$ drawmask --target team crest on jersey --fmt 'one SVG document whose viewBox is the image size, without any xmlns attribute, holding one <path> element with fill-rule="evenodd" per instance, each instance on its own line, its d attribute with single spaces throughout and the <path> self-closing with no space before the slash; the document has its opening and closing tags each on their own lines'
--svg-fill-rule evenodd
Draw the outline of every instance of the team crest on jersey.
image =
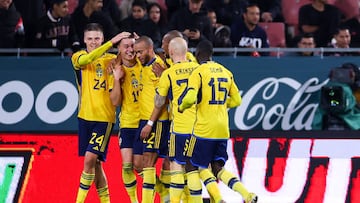
<svg viewBox="0 0 360 203">
<path fill-rule="evenodd" d="M 133 88 L 137 89 L 139 86 L 139 82 L 136 78 L 134 73 L 132 73 L 131 76 L 132 80 L 131 83 L 133 87 Z"/>
<path fill-rule="evenodd" d="M 103 73 L 103 70 L 100 63 L 96 64 L 96 76 L 98 77 L 102 77 Z"/>
</svg>

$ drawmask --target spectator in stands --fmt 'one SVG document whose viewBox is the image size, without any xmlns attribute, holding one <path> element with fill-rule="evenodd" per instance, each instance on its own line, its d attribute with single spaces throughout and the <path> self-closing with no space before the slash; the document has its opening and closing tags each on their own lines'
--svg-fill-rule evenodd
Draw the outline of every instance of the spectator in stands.
<svg viewBox="0 0 360 203">
<path fill-rule="evenodd" d="M 211 9 L 209 9 L 208 12 L 208 17 L 211 23 L 214 36 L 214 37 L 212 42 L 214 47 L 232 47 L 232 44 L 230 38 L 230 27 L 219 23 L 217 23 L 217 17 L 215 11 Z"/>
<path fill-rule="evenodd" d="M 215 11 L 216 10 L 211 9 L 210 7 L 207 11 L 207 14 L 211 24 L 213 30 L 215 31 L 218 27 L 222 26 L 222 24 L 217 22 L 217 15 Z"/>
<path fill-rule="evenodd" d="M 259 7 L 255 4 L 250 4 L 246 6 L 246 10 L 243 15 L 243 19 L 239 18 L 235 20 L 231 27 L 231 37 L 232 45 L 236 47 L 251 48 L 268 48 L 269 46 L 266 32 L 258 24 L 260 17 L 260 11 Z M 268 53 L 264 52 L 259 55 L 270 55 Z M 255 52 L 250 54 L 258 55 L 259 54 Z M 246 55 L 250 55 L 247 52 Z M 239 53 L 243 56 L 244 54 Z"/>
<path fill-rule="evenodd" d="M 180 9 L 173 15 L 169 25 L 169 30 L 178 30 L 184 34 L 188 39 L 188 47 L 195 47 L 202 40 L 206 39 L 212 42 L 213 38 L 213 34 L 211 26 L 210 21 L 207 16 L 207 12 L 201 10 L 202 5 L 204 0 L 189 0 L 189 6 Z"/>
<path fill-rule="evenodd" d="M 165 0 L 165 4 L 167 9 L 167 19 L 170 20 L 175 12 L 180 9 L 188 7 L 188 0 L 175 0 L 177 1 L 171 0 Z"/>
<path fill-rule="evenodd" d="M 351 40 L 350 47 L 360 47 L 360 15 L 345 21 L 347 22 L 342 23 L 342 26 L 347 27 L 348 27 L 351 35 Z"/>
<path fill-rule="evenodd" d="M 116 0 L 103 0 L 103 5 L 101 10 L 107 15 L 111 18 L 114 23 L 118 28 L 121 26 L 122 14 L 119 8 L 119 6 Z M 85 4 L 86 0 L 79 0 L 79 4 L 77 5 L 81 5 L 83 6 Z"/>
<path fill-rule="evenodd" d="M 14 2 L 16 9 L 21 15 L 23 21 L 25 36 L 23 42 L 23 47 L 32 47 L 33 42 L 34 44 L 34 39 L 36 31 L 37 24 L 37 20 L 46 14 L 45 3 L 47 1 L 51 1 L 49 0 L 17 0 L 11 0 Z M 1 20 L 0 20 L 1 22 L 5 22 Z"/>
<path fill-rule="evenodd" d="M 343 52 L 342 50 L 349 48 L 350 48 L 351 37 L 349 29 L 345 27 L 339 27 L 336 31 L 334 35 L 333 41 L 335 41 L 328 47 L 333 48 L 338 48 L 339 50 L 339 52 L 326 52 L 325 55 L 330 56 L 350 56 L 359 55 L 359 53 L 351 52 Z"/>
<path fill-rule="evenodd" d="M 222 24 L 230 26 L 232 23 L 233 19 L 235 19 L 238 17 L 242 16 L 243 13 L 247 4 L 248 4 L 248 0 L 205 0 L 204 4 L 207 9 L 211 9 L 215 11 L 217 15 L 218 22 L 222 23 Z"/>
<path fill-rule="evenodd" d="M 315 48 L 316 46 L 315 41 L 313 35 L 309 33 L 304 33 L 306 34 L 301 34 L 301 35 L 296 38 L 298 38 L 297 43 L 297 48 Z M 290 53 L 286 56 L 312 56 L 319 55 L 311 51 L 301 51 L 299 52 L 288 52 Z"/>
<path fill-rule="evenodd" d="M 301 33 L 313 33 L 314 35 L 315 41 L 318 47 L 327 47 L 330 42 L 332 37 L 340 23 L 341 17 L 341 13 L 339 9 L 332 5 L 326 3 L 328 0 L 312 0 L 313 2 L 309 4 L 302 6 L 299 10 L 299 29 Z"/>
<path fill-rule="evenodd" d="M 22 19 L 20 13 L 16 10 L 15 6 L 12 2 L 12 0 L 0 0 L 0 48 L 14 48 L 19 47 L 22 45 L 18 43 L 21 42 L 20 38 L 23 38 L 24 34 L 24 29 Z"/>
<path fill-rule="evenodd" d="M 87 24 L 92 23 L 98 23 L 103 27 L 105 40 L 106 41 L 112 38 L 118 31 L 118 29 L 113 22 L 110 17 L 101 10 L 103 6 L 103 1 L 101 0 L 86 0 L 84 5 L 78 5 L 74 12 L 71 16 L 71 20 L 73 21 L 75 28 L 77 36 L 80 38 L 81 47 L 85 47 L 84 41 L 83 38 L 83 32 Z"/>
<path fill-rule="evenodd" d="M 109 16 L 117 27 L 120 28 L 121 24 L 121 11 L 120 11 L 118 3 L 117 4 L 116 0 L 103 0 L 103 6 L 102 11 Z"/>
<path fill-rule="evenodd" d="M 147 12 L 150 19 L 151 20 L 156 24 L 160 32 L 161 38 L 168 32 L 168 26 L 167 19 L 166 15 L 164 11 L 159 4 L 155 2 L 156 3 L 149 3 L 149 5 L 147 7 Z"/>
<path fill-rule="evenodd" d="M 250 4 L 256 4 L 258 5 L 261 12 L 261 15 L 260 20 L 263 22 L 283 22 L 284 20 L 282 14 L 281 4 L 281 0 L 248 0 Z"/>
<path fill-rule="evenodd" d="M 135 0 L 121 0 L 121 2 L 119 6 L 119 8 L 121 12 L 121 20 L 123 20 L 131 15 L 132 11 L 132 5 L 134 1 Z M 153 3 L 158 2 L 157 0 L 146 0 L 147 3 Z M 172 1 L 174 0 L 170 0 Z"/>
<path fill-rule="evenodd" d="M 35 37 L 35 43 L 34 47 L 47 48 L 58 48 L 59 50 L 63 50 L 66 48 L 72 48 L 74 52 L 78 51 L 80 47 L 80 43 L 78 37 L 75 32 L 74 27 L 70 19 L 68 12 L 68 0 L 52 0 L 52 4 L 46 15 L 39 19 L 38 23 L 37 30 Z"/>
<path fill-rule="evenodd" d="M 147 17 L 146 12 L 147 14 L 146 7 L 147 5 L 145 0 L 135 0 L 132 5 L 132 13 L 129 17 L 125 18 L 122 22 L 121 30 L 133 33 L 134 32 L 138 34 L 139 35 L 145 35 L 151 38 L 154 44 L 154 48 L 157 48 L 161 46 L 161 35 L 159 30 L 155 23 Z"/>
</svg>

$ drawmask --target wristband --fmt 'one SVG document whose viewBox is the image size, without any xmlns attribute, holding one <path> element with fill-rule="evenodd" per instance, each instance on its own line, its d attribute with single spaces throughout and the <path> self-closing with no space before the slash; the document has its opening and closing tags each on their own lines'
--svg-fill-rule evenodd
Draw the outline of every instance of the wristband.
<svg viewBox="0 0 360 203">
<path fill-rule="evenodd" d="M 154 123 L 153 121 L 149 120 L 147 121 L 147 125 L 148 125 L 152 127 Z"/>
</svg>

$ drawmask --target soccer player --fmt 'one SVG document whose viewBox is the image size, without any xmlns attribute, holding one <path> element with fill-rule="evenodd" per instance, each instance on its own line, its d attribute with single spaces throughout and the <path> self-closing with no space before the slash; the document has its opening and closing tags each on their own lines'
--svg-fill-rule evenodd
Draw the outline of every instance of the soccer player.
<svg viewBox="0 0 360 203">
<path fill-rule="evenodd" d="M 169 51 L 169 42 L 173 39 L 177 37 L 179 37 L 183 38 L 183 37 L 182 33 L 177 30 L 172 30 L 165 34 L 162 40 L 162 49 L 164 50 L 165 58 L 166 59 L 163 59 L 168 67 L 170 67 L 173 63 L 172 59 L 170 58 Z M 190 61 L 197 62 L 196 59 L 191 52 L 187 51 L 186 54 L 186 59 Z"/>
<path fill-rule="evenodd" d="M 173 61 L 170 56 L 169 51 L 169 42 L 173 39 L 177 37 L 184 38 L 182 33 L 177 30 L 171 30 L 163 36 L 162 43 L 162 48 L 164 51 L 163 61 L 164 61 L 168 69 L 171 65 L 175 64 L 173 62 Z M 189 61 L 197 62 L 195 57 L 194 56 L 191 52 L 187 51 L 186 54 L 186 59 Z M 165 70 L 160 68 L 155 67 L 154 70 L 154 72 L 158 73 L 158 75 L 162 75 L 160 74 Z M 169 110 L 171 113 L 172 109 L 172 105 L 170 102 Z M 172 118 L 172 114 L 169 115 L 169 119 L 171 122 Z"/>
<path fill-rule="evenodd" d="M 187 154 L 190 158 L 191 164 L 187 164 L 195 174 L 198 168 L 201 178 L 204 182 L 212 198 L 217 202 L 221 202 L 222 196 L 211 191 L 217 188 L 214 175 L 232 189 L 241 194 L 246 203 L 253 203 L 257 202 L 257 196 L 253 193 L 249 193 L 237 177 L 224 168 L 225 163 L 228 158 L 227 151 L 227 142 L 230 136 L 228 122 L 228 115 L 227 108 L 232 108 L 240 105 L 241 101 L 238 88 L 235 83 L 232 73 L 220 64 L 210 60 L 213 52 L 213 48 L 211 42 L 207 41 L 202 41 L 197 45 L 195 56 L 201 65 L 191 73 L 188 83 L 188 91 L 182 101 L 178 110 L 182 112 L 196 103 L 196 121 L 194 125 L 193 135 L 191 138 Z M 212 174 L 207 168 L 211 163 Z"/>
<path fill-rule="evenodd" d="M 120 148 L 122 159 L 122 178 L 126 189 L 130 199 L 131 203 L 138 203 L 137 192 L 136 194 L 137 188 L 136 174 L 133 169 L 139 174 L 142 170 L 142 141 L 136 136 L 137 134 L 140 117 L 138 97 L 139 97 L 140 85 L 140 74 L 142 65 L 136 61 L 134 49 L 135 40 L 132 36 L 121 40 L 118 46 L 118 56 L 119 60 L 116 60 L 114 65 L 115 67 L 120 66 L 126 75 L 121 82 L 116 81 L 112 92 L 117 95 L 122 95 L 122 99 L 118 98 L 114 101 L 113 105 L 121 106 L 121 111 L 119 115 L 120 126 L 119 136 Z"/>
<path fill-rule="evenodd" d="M 176 111 L 170 112 L 173 118 L 170 133 L 169 155 L 171 176 L 170 191 L 170 201 L 173 203 L 179 203 L 183 192 L 185 183 L 184 168 L 186 161 L 185 151 L 187 142 L 190 138 L 195 120 L 196 113 L 195 106 L 192 107 L 184 113 L 179 113 L 177 110 L 180 103 L 187 89 L 188 78 L 193 70 L 200 64 L 188 61 L 186 57 L 187 49 L 187 42 L 181 37 L 176 37 L 169 42 L 169 55 L 174 63 L 170 68 L 165 70 L 162 74 L 156 92 L 154 109 L 150 120 L 156 121 L 158 116 L 165 106 L 167 97 L 169 98 L 172 105 Z M 202 186 L 199 177 L 193 178 L 196 173 L 190 173 L 187 178 L 189 183 L 194 187 L 190 187 L 190 197 L 192 202 L 202 202 L 201 190 Z M 151 127 L 146 125 L 142 130 L 141 135 L 145 136 L 150 133 Z"/>
<path fill-rule="evenodd" d="M 164 109 L 156 122 L 149 120 L 151 116 L 154 105 L 155 89 L 159 83 L 159 78 L 153 71 L 153 66 L 161 66 L 165 68 L 164 63 L 160 57 L 155 54 L 152 40 L 146 36 L 141 36 L 135 43 L 134 48 L 137 58 L 141 63 L 143 67 L 141 72 L 139 101 L 140 109 L 140 120 L 139 129 L 142 129 L 146 124 L 152 127 L 151 133 L 146 137 L 141 137 L 143 141 L 143 178 L 142 201 L 144 203 L 150 202 L 153 203 L 154 199 L 154 192 L 155 190 L 160 193 L 161 201 L 166 202 L 168 198 L 168 189 L 170 182 L 169 161 L 166 159 L 168 151 L 169 123 L 167 109 Z M 162 184 L 156 179 L 155 165 L 158 157 L 164 158 L 163 165 L 160 177 Z M 155 185 L 162 187 L 163 189 L 155 188 Z M 140 137 L 140 131 L 137 135 Z"/>
<path fill-rule="evenodd" d="M 102 29 L 99 24 L 92 23 L 87 26 L 84 31 L 84 41 L 86 45 L 86 50 L 82 50 L 74 53 L 71 59 L 75 71 L 79 94 L 78 124 L 79 128 L 79 155 L 84 156 L 84 166 L 80 180 L 80 185 L 78 190 L 76 202 L 80 203 L 85 201 L 89 189 L 94 181 L 101 203 L 110 202 L 109 192 L 106 178 L 101 161 L 106 161 L 107 150 L 111 132 L 115 119 L 116 108 L 111 101 L 111 92 L 113 84 L 113 80 L 120 80 L 122 76 L 121 70 L 117 69 L 113 71 L 113 75 L 107 73 L 106 69 L 110 62 L 117 56 L 105 52 L 123 38 L 129 37 L 130 33 L 124 32 L 117 35 L 103 45 L 104 38 Z"/>
</svg>

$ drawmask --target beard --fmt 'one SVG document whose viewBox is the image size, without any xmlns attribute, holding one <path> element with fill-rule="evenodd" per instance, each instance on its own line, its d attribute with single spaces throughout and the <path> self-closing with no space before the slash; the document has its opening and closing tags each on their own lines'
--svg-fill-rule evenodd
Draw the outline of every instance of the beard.
<svg viewBox="0 0 360 203">
<path fill-rule="evenodd" d="M 254 22 L 249 21 L 248 24 L 252 26 L 256 26 L 258 23 L 258 21 Z"/>
<path fill-rule="evenodd" d="M 145 64 L 149 63 L 151 59 L 149 55 L 146 55 L 144 59 L 144 64 Z"/>
</svg>

